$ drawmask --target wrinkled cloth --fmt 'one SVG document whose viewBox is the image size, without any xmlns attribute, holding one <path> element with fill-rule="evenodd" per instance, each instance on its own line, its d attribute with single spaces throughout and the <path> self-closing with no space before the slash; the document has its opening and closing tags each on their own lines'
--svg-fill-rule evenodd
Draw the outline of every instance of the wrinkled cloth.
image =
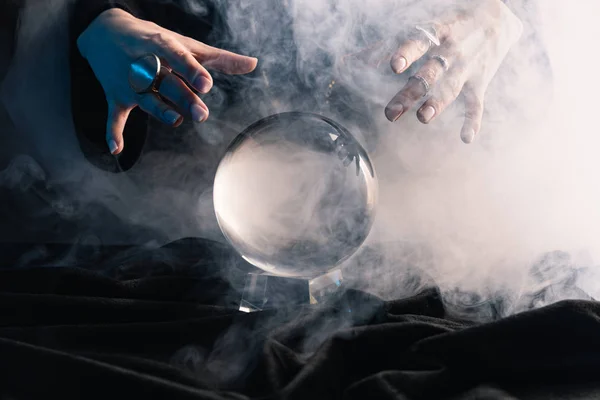
<svg viewBox="0 0 600 400">
<path fill-rule="evenodd" d="M 0 270 L 0 398 L 21 399 L 53 398 L 70 399 L 142 398 L 147 399 L 567 399 L 587 399 L 600 397 L 600 384 L 595 373 L 600 366 L 600 305 L 593 301 L 569 300 L 486 323 L 454 318 L 434 286 L 407 298 L 386 301 L 363 291 L 347 289 L 326 304 L 285 308 L 246 314 L 236 310 L 246 269 L 228 247 L 206 241 L 186 241 L 167 246 L 167 251 L 137 250 L 99 253 L 83 262 L 81 267 L 34 267 Z"/>
</svg>

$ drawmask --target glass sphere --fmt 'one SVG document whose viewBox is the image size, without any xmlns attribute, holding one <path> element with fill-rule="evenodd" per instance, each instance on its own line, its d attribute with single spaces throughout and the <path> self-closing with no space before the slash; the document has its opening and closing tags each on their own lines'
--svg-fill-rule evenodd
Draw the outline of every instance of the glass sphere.
<svg viewBox="0 0 600 400">
<path fill-rule="evenodd" d="M 278 276 L 311 278 L 323 274 L 336 267 L 353 254 L 365 241 L 372 226 L 377 199 L 377 181 L 374 168 L 365 150 L 347 130 L 335 122 L 319 115 L 299 112 L 290 112 L 270 116 L 253 124 L 233 140 L 218 167 L 214 184 L 214 203 L 217 219 L 223 234 L 244 259 L 264 271 Z"/>
</svg>

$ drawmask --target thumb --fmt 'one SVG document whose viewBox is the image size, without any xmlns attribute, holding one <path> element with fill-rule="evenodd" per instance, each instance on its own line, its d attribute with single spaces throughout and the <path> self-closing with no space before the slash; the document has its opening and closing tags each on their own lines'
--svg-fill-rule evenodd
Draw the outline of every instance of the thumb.
<svg viewBox="0 0 600 400">
<path fill-rule="evenodd" d="M 461 133 L 461 138 L 465 144 L 472 143 L 481 128 L 484 109 L 484 102 L 485 88 L 483 87 L 474 88 L 472 84 L 466 84 L 463 89 L 463 93 L 465 109 L 465 118 L 463 127 Z"/>
<path fill-rule="evenodd" d="M 109 150 L 111 154 L 116 155 L 122 151 L 124 147 L 123 133 L 128 118 L 132 108 L 123 107 L 109 101 L 108 110 L 106 139 Z"/>
</svg>

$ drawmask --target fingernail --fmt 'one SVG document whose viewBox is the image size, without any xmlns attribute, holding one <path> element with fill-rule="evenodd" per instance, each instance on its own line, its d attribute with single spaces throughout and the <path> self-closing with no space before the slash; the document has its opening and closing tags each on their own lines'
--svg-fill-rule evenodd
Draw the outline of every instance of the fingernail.
<svg viewBox="0 0 600 400">
<path fill-rule="evenodd" d="M 428 123 L 435 116 L 436 110 L 431 106 L 426 106 L 419 111 L 421 121 L 424 123 Z"/>
<path fill-rule="evenodd" d="M 395 73 L 399 73 L 403 72 L 407 65 L 407 61 L 404 57 L 400 56 L 401 57 L 395 57 L 392 63 L 393 69 Z"/>
<path fill-rule="evenodd" d="M 193 104 L 190 109 L 191 115 L 192 115 L 192 119 L 196 122 L 203 122 L 207 117 L 207 111 L 202 107 L 198 104 Z"/>
<path fill-rule="evenodd" d="M 386 108 L 385 113 L 386 116 L 389 121 L 394 122 L 398 120 L 402 114 L 403 112 L 403 107 L 401 104 L 397 104 Z"/>
<path fill-rule="evenodd" d="M 206 77 L 204 76 L 199 76 L 194 80 L 193 85 L 196 89 L 202 93 L 207 93 L 212 87 L 212 81 Z"/>
<path fill-rule="evenodd" d="M 469 144 L 474 140 L 475 134 L 474 130 L 472 129 L 466 129 L 461 132 L 461 138 L 464 143 Z"/>
<path fill-rule="evenodd" d="M 112 139 L 108 141 L 108 145 L 110 153 L 113 154 L 117 151 L 118 147 L 118 144 Z"/>
<path fill-rule="evenodd" d="M 173 110 L 169 109 L 168 109 L 164 111 L 163 116 L 165 122 L 171 125 L 175 125 L 179 120 L 181 118 L 182 118 L 180 114 Z"/>
</svg>

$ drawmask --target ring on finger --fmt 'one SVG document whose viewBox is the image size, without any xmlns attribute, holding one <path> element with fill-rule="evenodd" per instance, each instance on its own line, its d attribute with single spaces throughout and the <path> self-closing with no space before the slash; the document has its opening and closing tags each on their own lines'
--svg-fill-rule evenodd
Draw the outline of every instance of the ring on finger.
<svg viewBox="0 0 600 400">
<path fill-rule="evenodd" d="M 435 54 L 430 56 L 430 59 L 433 59 L 439 62 L 442 66 L 445 72 L 446 71 L 447 72 L 449 70 L 450 66 L 449 62 L 447 58 L 443 56 L 438 54 Z"/>
<path fill-rule="evenodd" d="M 159 87 L 166 74 L 171 72 L 169 69 L 162 65 L 161 60 L 154 54 L 149 54 L 139 58 L 130 64 L 128 76 L 130 87 L 138 94 L 143 94 L 153 92 L 158 92 Z"/>
<path fill-rule="evenodd" d="M 429 47 L 436 46 L 440 46 L 441 43 L 436 29 L 434 25 L 433 24 L 429 24 L 427 25 L 419 25 L 415 26 L 415 29 L 425 36 L 429 42 Z"/>
<path fill-rule="evenodd" d="M 431 87 L 429 82 L 423 77 L 420 75 L 416 74 L 411 77 L 419 81 L 422 85 L 424 89 L 424 92 L 423 97 L 427 96 L 429 92 Z"/>
</svg>

